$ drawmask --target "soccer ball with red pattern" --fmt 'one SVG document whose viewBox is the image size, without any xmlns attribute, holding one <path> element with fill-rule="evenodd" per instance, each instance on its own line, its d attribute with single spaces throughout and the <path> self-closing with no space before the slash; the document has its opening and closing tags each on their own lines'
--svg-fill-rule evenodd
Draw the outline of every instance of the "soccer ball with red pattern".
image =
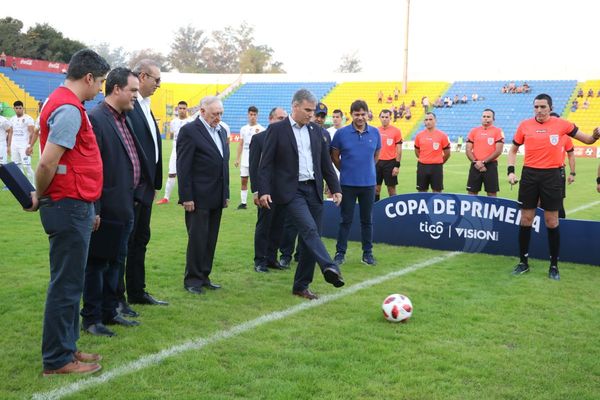
<svg viewBox="0 0 600 400">
<path fill-rule="evenodd" d="M 382 305 L 383 314 L 385 318 L 389 321 L 394 322 L 406 322 L 411 316 L 413 311 L 413 307 L 411 301 L 407 296 L 400 294 L 394 294 L 387 296 Z"/>
</svg>

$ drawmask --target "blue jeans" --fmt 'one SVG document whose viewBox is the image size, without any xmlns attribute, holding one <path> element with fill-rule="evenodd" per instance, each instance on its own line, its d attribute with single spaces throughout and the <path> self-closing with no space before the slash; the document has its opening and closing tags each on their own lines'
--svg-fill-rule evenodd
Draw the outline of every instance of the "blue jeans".
<svg viewBox="0 0 600 400">
<path fill-rule="evenodd" d="M 125 223 L 122 234 L 116 259 L 111 261 L 102 259 L 90 258 L 87 263 L 83 295 L 83 307 L 81 312 L 83 327 L 86 328 L 91 325 L 111 320 L 117 315 L 116 309 L 118 305 L 118 297 L 117 290 L 119 279 L 124 270 L 125 262 L 127 256 L 129 236 L 133 228 L 133 218 Z"/>
<path fill-rule="evenodd" d="M 47 293 L 43 325 L 42 352 L 44 370 L 51 370 L 60 368 L 72 361 L 77 348 L 76 343 L 79 338 L 79 308 L 84 282 L 84 274 L 88 252 L 90 238 L 95 215 L 93 204 L 85 201 L 65 198 L 54 202 L 48 201 L 40 206 L 40 216 L 43 227 L 49 238 L 50 281 Z"/>
<path fill-rule="evenodd" d="M 341 220 L 338 232 L 336 251 L 345 255 L 347 248 L 348 237 L 353 220 L 356 200 L 358 199 L 361 228 L 361 240 L 363 253 L 372 253 L 372 243 L 373 233 L 372 214 L 375 192 L 375 186 L 360 187 L 352 186 L 342 186 L 342 201 L 340 206 L 341 210 Z"/>
</svg>

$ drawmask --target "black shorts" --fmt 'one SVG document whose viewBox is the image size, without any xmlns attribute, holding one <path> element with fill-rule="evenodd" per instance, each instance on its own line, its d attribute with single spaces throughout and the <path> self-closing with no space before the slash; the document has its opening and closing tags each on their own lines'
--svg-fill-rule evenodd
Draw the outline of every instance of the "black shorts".
<svg viewBox="0 0 600 400">
<path fill-rule="evenodd" d="M 379 187 L 384 181 L 386 186 L 397 186 L 398 182 L 397 176 L 393 176 L 392 174 L 397 162 L 395 158 L 391 160 L 379 160 L 376 164 L 376 183 Z"/>
<path fill-rule="evenodd" d="M 423 164 L 418 161 L 417 168 L 417 184 L 416 189 L 419 191 L 427 191 L 430 185 L 433 191 L 443 191 L 443 164 Z"/>
<path fill-rule="evenodd" d="M 497 193 L 499 190 L 499 185 L 497 161 L 484 164 L 487 170 L 486 172 L 481 172 L 475 168 L 473 164 L 471 164 L 466 188 L 468 192 L 472 192 L 476 193 L 480 191 L 483 183 L 486 193 Z"/>
<path fill-rule="evenodd" d="M 557 211 L 562 208 L 563 202 L 563 181 L 560 168 L 544 169 L 539 169 L 527 167 L 523 167 L 519 190 L 519 202 L 521 202 L 521 208 L 526 209 L 533 209 L 537 207 L 539 202 L 541 208 L 547 211 Z"/>
</svg>

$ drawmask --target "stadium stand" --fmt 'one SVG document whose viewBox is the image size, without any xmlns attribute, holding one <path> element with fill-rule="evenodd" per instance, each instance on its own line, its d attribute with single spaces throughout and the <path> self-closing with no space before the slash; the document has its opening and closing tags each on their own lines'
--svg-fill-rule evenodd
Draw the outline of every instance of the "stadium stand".
<svg viewBox="0 0 600 400">
<path fill-rule="evenodd" d="M 38 113 L 38 100 L 29 94 L 23 86 L 18 84 L 3 72 L 7 71 L 14 72 L 9 68 L 4 68 L 0 67 L 0 101 L 9 105 L 12 108 L 13 101 L 19 100 L 23 101 L 25 107 L 26 113 L 35 118 Z"/>
<path fill-rule="evenodd" d="M 372 112 L 374 126 L 379 126 L 378 114 L 383 109 L 391 109 L 395 106 L 398 107 L 404 102 L 408 107 L 414 99 L 416 106 L 411 108 L 411 118 L 407 121 L 404 117 L 391 124 L 401 129 L 404 138 L 409 137 L 417 124 L 422 120 L 424 112 L 421 102 L 422 97 L 427 96 L 431 102 L 448 88 L 449 83 L 443 82 L 408 82 L 408 94 L 402 94 L 402 82 L 349 82 L 338 84 L 322 101 L 327 105 L 329 110 L 340 109 L 345 113 L 348 120 L 350 105 L 354 100 L 361 99 L 366 101 Z M 382 103 L 378 103 L 378 94 L 381 90 L 384 96 Z M 394 91 L 397 87 L 399 92 L 398 100 L 394 100 Z M 393 97 L 391 103 L 386 103 L 388 95 Z"/>
<path fill-rule="evenodd" d="M 232 132 L 238 133 L 241 127 L 247 123 L 247 110 L 250 105 L 256 106 L 259 110 L 259 115 L 258 122 L 265 127 L 268 125 L 268 113 L 274 107 L 281 107 L 290 112 L 290 105 L 293 94 L 299 89 L 304 88 L 313 92 L 318 99 L 324 98 L 331 90 L 334 86 L 336 82 L 276 82 L 272 83 L 262 82 L 256 82 L 254 83 L 246 83 L 241 86 L 224 100 L 224 107 L 225 111 L 223 119 L 230 127 Z"/>
<path fill-rule="evenodd" d="M 562 116 L 568 101 L 575 89 L 577 82 L 573 80 L 533 80 L 528 82 L 530 89 L 530 93 L 501 93 L 502 87 L 508 83 L 504 81 L 460 81 L 453 84 L 441 98 L 448 96 L 452 98 L 456 95 L 460 98 L 465 94 L 469 101 L 465 104 L 455 104 L 450 108 L 429 108 L 437 115 L 437 127 L 448 134 L 451 141 L 455 142 L 459 135 L 465 138 L 473 127 L 480 125 L 481 112 L 486 108 L 492 108 L 496 114 L 496 121 L 495 125 L 503 129 L 506 143 L 510 143 L 520 121 L 533 117 L 532 105 L 534 97 L 540 93 L 546 93 L 552 96 L 553 100 L 554 111 Z M 472 101 L 472 93 L 478 93 L 478 101 Z M 521 85 L 526 81 L 517 81 L 516 85 Z M 417 131 L 424 129 L 422 122 Z"/>
<path fill-rule="evenodd" d="M 598 97 L 600 90 L 600 80 L 591 80 L 578 84 L 567 101 L 567 105 L 562 116 L 575 124 L 585 133 L 592 134 L 594 128 L 599 125 L 600 117 L 600 97 Z M 579 103 L 579 108 L 575 111 L 571 111 L 570 107 L 574 99 L 578 99 Z M 580 88 L 582 90 L 585 96 L 582 98 L 576 98 Z M 586 110 L 582 105 L 586 99 L 589 103 L 589 106 Z M 589 89 L 593 91 L 594 97 L 589 97 L 587 96 Z M 576 141 L 575 145 L 581 145 L 590 146 L 577 141 Z M 594 146 L 600 146 L 600 142 L 596 142 Z"/>
</svg>

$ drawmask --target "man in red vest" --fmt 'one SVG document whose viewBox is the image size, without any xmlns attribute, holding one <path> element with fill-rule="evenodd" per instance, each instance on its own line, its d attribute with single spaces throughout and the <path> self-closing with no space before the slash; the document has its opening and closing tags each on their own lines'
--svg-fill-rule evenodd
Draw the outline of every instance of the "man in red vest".
<svg viewBox="0 0 600 400">
<path fill-rule="evenodd" d="M 44 375 L 97 372 L 101 367 L 97 362 L 102 358 L 97 354 L 84 353 L 78 350 L 76 344 L 79 337 L 79 306 L 83 288 L 85 270 L 91 233 L 98 227 L 93 203 L 101 196 L 103 182 L 102 161 L 94 133 L 83 105 L 84 101 L 93 99 L 101 90 L 110 67 L 104 59 L 90 49 L 83 49 L 74 54 L 69 64 L 65 83 L 50 95 L 40 114 L 40 141 L 42 153 L 35 176 L 37 189 L 32 194 L 33 205 L 28 211 L 40 210 L 41 223 L 49 237 L 50 255 L 50 279 L 44 314 L 42 348 Z"/>
</svg>

